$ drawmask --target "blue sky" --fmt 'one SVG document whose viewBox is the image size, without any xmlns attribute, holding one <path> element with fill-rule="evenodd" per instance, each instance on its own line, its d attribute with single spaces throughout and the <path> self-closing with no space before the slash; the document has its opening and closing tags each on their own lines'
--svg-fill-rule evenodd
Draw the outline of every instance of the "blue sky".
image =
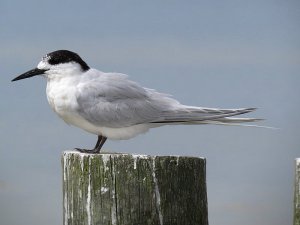
<svg viewBox="0 0 300 225">
<path fill-rule="evenodd" d="M 76 147 L 92 147 L 96 140 L 95 136 L 65 124 L 50 110 L 45 95 L 45 80 L 38 77 L 14 83 L 9 82 L 12 78 L 36 66 L 43 55 L 54 50 L 66 49 L 78 52 L 90 66 L 105 71 L 126 73 L 134 80 L 147 87 L 171 94 L 182 103 L 199 106 L 232 108 L 239 107 L 259 107 L 251 116 L 267 119 L 261 124 L 281 128 L 276 130 L 234 127 L 206 126 L 180 126 L 155 129 L 132 140 L 115 142 L 109 140 L 105 146 L 106 150 L 157 155 L 185 155 L 205 157 L 207 161 L 208 203 L 210 225 L 237 225 L 279 225 L 292 223 L 293 178 L 294 159 L 300 156 L 299 140 L 300 82 L 300 5 L 299 1 L 233 1 L 64 1 L 28 1 L 24 2 L 3 0 L 0 4 L 0 57 L 1 61 L 0 92 L 1 105 L 0 130 L 0 223 L 8 225 L 35 224 L 53 225 L 62 223 L 62 201 L 60 156 L 62 151 Z"/>
</svg>

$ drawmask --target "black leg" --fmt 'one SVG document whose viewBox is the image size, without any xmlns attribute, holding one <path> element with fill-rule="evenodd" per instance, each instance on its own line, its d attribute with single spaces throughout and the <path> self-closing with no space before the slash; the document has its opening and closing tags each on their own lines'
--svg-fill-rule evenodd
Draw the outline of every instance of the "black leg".
<svg viewBox="0 0 300 225">
<path fill-rule="evenodd" d="M 98 147 L 97 146 L 94 150 L 94 153 L 100 153 L 100 151 L 105 142 L 106 142 L 107 138 L 103 136 L 102 135 L 102 139 L 101 139 L 99 144 Z"/>
<path fill-rule="evenodd" d="M 103 136 L 99 135 L 101 136 L 98 136 L 98 139 L 96 144 L 94 148 L 95 149 L 98 147 L 101 141 Z"/>
<path fill-rule="evenodd" d="M 95 149 L 87 150 L 89 149 L 85 149 L 75 148 L 75 149 L 82 153 L 91 153 L 96 154 L 100 153 L 100 151 L 103 145 L 107 139 L 106 137 L 100 135 L 99 137 L 98 135 L 98 139 L 96 144 L 94 148 Z"/>
</svg>

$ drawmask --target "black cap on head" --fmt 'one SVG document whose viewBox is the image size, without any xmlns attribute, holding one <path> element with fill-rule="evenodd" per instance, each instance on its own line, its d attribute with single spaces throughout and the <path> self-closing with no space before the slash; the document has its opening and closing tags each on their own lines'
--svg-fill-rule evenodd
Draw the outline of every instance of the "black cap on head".
<svg viewBox="0 0 300 225">
<path fill-rule="evenodd" d="M 81 67 L 83 71 L 86 71 L 90 69 L 90 67 L 83 61 L 79 55 L 73 52 L 66 50 L 58 50 L 47 54 L 44 58 L 46 58 L 49 64 L 54 65 L 56 65 L 62 63 L 74 62 L 78 63 Z"/>
<path fill-rule="evenodd" d="M 47 61 L 50 65 L 55 65 L 63 63 L 74 62 L 78 63 L 81 67 L 82 71 L 84 72 L 90 69 L 90 67 L 83 61 L 79 55 L 73 52 L 66 50 L 58 50 L 53 52 L 52 52 L 43 57 L 43 61 Z M 50 69 L 42 69 L 36 68 L 20 75 L 11 81 L 15 81 L 32 77 L 37 75 L 41 75 L 45 73 L 45 72 Z"/>
</svg>

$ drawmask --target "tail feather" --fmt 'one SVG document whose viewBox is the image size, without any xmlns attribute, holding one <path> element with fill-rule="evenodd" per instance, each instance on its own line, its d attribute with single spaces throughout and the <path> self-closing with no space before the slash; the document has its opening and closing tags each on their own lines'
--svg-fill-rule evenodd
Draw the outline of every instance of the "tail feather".
<svg viewBox="0 0 300 225">
<path fill-rule="evenodd" d="M 158 120 L 151 123 L 160 123 L 164 124 L 169 123 L 187 123 L 189 124 L 194 123 L 198 123 L 208 121 L 217 121 L 225 123 L 231 123 L 250 122 L 254 122 L 260 119 L 248 118 L 227 118 L 230 117 L 247 113 L 254 111 L 256 108 L 229 109 L 217 109 L 209 108 L 191 107 L 187 106 L 187 107 L 174 111 L 168 111 L 163 113 L 162 117 Z"/>
<path fill-rule="evenodd" d="M 253 122 L 263 121 L 265 119 L 253 118 L 231 118 L 223 117 L 225 118 L 221 118 L 217 120 L 218 122 L 225 123 L 238 123 Z"/>
<path fill-rule="evenodd" d="M 157 121 L 153 121 L 152 123 L 159 124 L 188 124 L 186 125 L 201 124 L 223 125 L 232 126 L 241 126 L 262 128 L 275 129 L 279 129 L 273 127 L 263 126 L 252 124 L 242 124 L 244 123 L 253 122 L 257 122 L 265 119 L 253 118 L 243 118 L 231 117 L 234 116 L 239 115 L 255 111 L 257 109 L 255 108 L 228 109 L 219 109 L 207 108 L 193 107 L 187 106 L 183 109 L 178 111 L 165 112 L 163 119 Z"/>
<path fill-rule="evenodd" d="M 253 124 L 249 124 L 233 123 L 224 122 L 214 121 L 206 121 L 206 123 L 200 123 L 203 124 L 220 125 L 231 126 L 237 126 L 248 127 L 261 128 L 272 129 L 276 130 L 281 128 L 272 127 L 268 126 L 264 126 Z M 258 121 L 260 121 L 260 119 L 255 120 Z M 247 122 L 249 122 L 248 120 Z M 252 120 L 251 122 L 253 122 Z M 194 124 L 196 124 L 195 122 Z"/>
</svg>

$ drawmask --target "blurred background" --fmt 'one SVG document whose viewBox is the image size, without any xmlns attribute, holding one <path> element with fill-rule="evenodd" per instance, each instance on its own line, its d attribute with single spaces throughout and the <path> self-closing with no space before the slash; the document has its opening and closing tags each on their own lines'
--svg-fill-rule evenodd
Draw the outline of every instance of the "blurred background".
<svg viewBox="0 0 300 225">
<path fill-rule="evenodd" d="M 77 52 L 90 66 L 106 72 L 120 72 L 128 74 L 134 80 L 147 87 L 171 94 L 182 103 L 191 105 L 228 108 L 245 107 L 258 107 L 257 111 L 248 116 L 267 119 L 259 125 L 276 127 L 280 130 L 238 127 L 204 126 L 168 126 L 154 130 L 127 141 L 107 141 L 104 150 L 155 155 L 180 155 L 206 157 L 207 161 L 207 176 L 209 219 L 210 225 L 280 225 L 292 223 L 293 199 L 294 159 L 300 156 L 299 120 L 300 98 L 300 2 L 296 0 L 210 1 L 77 1 L 33 1 L 1 0 L 0 5 L 0 74 L 0 99 L 1 103 L 0 130 L 0 225 L 49 225 L 62 224 L 62 174 L 60 158 L 63 151 L 77 147 L 93 148 L 97 137 L 76 128 L 68 126 L 53 113 L 47 103 L 45 92 L 46 81 L 39 77 L 12 83 L 11 79 L 24 72 L 35 67 L 43 55 L 54 50 L 65 49 Z"/>
</svg>

